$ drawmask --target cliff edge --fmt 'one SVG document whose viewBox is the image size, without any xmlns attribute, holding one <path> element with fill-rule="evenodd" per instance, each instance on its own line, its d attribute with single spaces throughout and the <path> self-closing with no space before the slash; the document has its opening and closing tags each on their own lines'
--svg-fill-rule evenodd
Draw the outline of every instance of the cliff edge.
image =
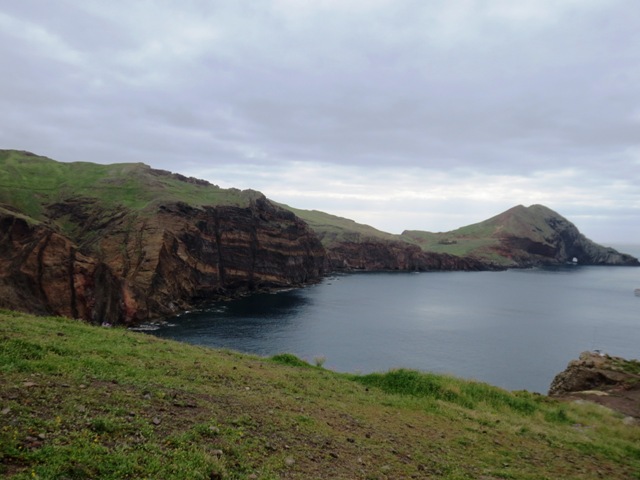
<svg viewBox="0 0 640 480">
<path fill-rule="evenodd" d="M 258 290 L 299 286 L 318 281 L 324 274 L 325 252 L 317 237 L 304 222 L 291 213 L 273 204 L 258 192 L 221 189 L 213 185 L 139 164 L 98 165 L 87 163 L 64 164 L 23 152 L 0 151 L 0 181 L 3 185 L 0 195 L 0 307 L 31 312 L 80 318 L 95 323 L 131 324 L 188 310 L 205 302 Z"/>
<path fill-rule="evenodd" d="M 549 396 L 572 400 L 587 400 L 607 407 L 640 421 L 640 362 L 636 360 L 630 360 L 601 353 L 588 351 L 582 353 L 577 360 L 572 360 L 564 371 L 558 374 L 552 381 L 549 392 Z"/>
</svg>

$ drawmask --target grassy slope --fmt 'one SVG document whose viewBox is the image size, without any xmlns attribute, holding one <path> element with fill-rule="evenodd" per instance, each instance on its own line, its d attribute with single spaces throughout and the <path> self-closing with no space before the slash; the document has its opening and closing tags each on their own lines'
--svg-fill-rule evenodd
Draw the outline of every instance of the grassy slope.
<svg viewBox="0 0 640 480">
<path fill-rule="evenodd" d="M 416 243 L 426 250 L 464 256 L 468 255 L 483 258 L 498 264 L 509 265 L 511 261 L 498 255 L 491 249 L 500 247 L 500 237 L 505 234 L 511 236 L 536 238 L 540 240 L 553 235 L 552 228 L 544 221 L 545 217 L 556 215 L 552 210 L 540 205 L 534 205 L 527 207 L 519 205 L 489 219 L 448 232 L 436 233 L 420 231 L 405 231 L 401 236 Z"/>
<path fill-rule="evenodd" d="M 4 478 L 61 478 L 266 479 L 285 478 L 316 479 L 482 478 L 487 479 L 640 478 L 640 427 L 624 425 L 620 417 L 597 406 L 561 404 L 547 398 L 524 393 L 513 394 L 485 385 L 441 376 L 404 371 L 362 376 L 339 374 L 307 365 L 289 354 L 278 357 L 278 361 L 185 345 L 118 329 L 104 329 L 61 318 L 39 318 L 11 312 L 0 312 L 0 474 Z"/>
<path fill-rule="evenodd" d="M 417 245 L 427 252 L 444 253 L 461 257 L 470 256 L 485 260 L 497 265 L 511 265 L 512 261 L 497 254 L 491 249 L 500 246 L 499 240 L 495 235 L 500 229 L 509 228 L 496 223 L 503 218 L 503 213 L 486 221 L 464 227 L 448 232 L 406 231 L 399 236 L 378 230 L 371 226 L 357 223 L 352 220 L 314 210 L 303 210 L 284 205 L 280 205 L 284 208 L 288 209 L 304 220 L 319 236 L 324 246 L 330 248 L 333 243 L 343 241 L 360 242 L 371 239 L 375 240 L 405 242 L 409 244 Z"/>
<path fill-rule="evenodd" d="M 0 150 L 0 204 L 10 205 L 20 209 L 22 213 L 37 220 L 42 220 L 43 206 L 75 197 L 84 197 L 99 200 L 104 208 L 123 206 L 133 210 L 142 210 L 148 206 L 153 206 L 158 202 L 168 202 L 183 201 L 194 206 L 209 205 L 247 205 L 251 193 L 232 189 L 224 189 L 214 186 L 200 186 L 181 181 L 172 177 L 153 174 L 150 168 L 143 164 L 116 164 L 104 165 L 85 162 L 63 163 L 46 158 L 12 150 Z"/>
<path fill-rule="evenodd" d="M 335 242 L 344 241 L 351 241 L 358 242 L 371 239 L 394 241 L 407 241 L 399 236 L 378 230 L 368 225 L 358 223 L 352 220 L 316 210 L 307 210 L 299 209 L 283 204 L 279 204 L 281 207 L 289 210 L 302 219 L 318 234 L 325 246 L 328 246 Z"/>
</svg>

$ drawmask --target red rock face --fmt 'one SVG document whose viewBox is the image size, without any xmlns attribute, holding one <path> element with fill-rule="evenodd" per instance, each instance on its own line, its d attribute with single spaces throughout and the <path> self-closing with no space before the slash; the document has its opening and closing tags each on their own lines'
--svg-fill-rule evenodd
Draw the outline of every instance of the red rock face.
<svg viewBox="0 0 640 480">
<path fill-rule="evenodd" d="M 418 247 L 397 242 L 379 241 L 337 244 L 325 251 L 315 233 L 294 214 L 278 207 L 262 197 L 252 201 L 249 207 L 222 206 L 197 208 L 181 203 L 159 205 L 155 211 L 131 212 L 123 210 L 103 211 L 95 201 L 76 199 L 49 206 L 49 217 L 54 220 L 64 219 L 73 226 L 74 240 L 59 232 L 51 223 L 31 223 L 19 215 L 6 212 L 0 216 L 0 307 L 79 318 L 95 323 L 130 324 L 174 314 L 214 300 L 260 290 L 300 286 L 318 281 L 327 270 L 474 270 L 484 268 L 480 263 L 444 254 L 425 253 Z"/>
<path fill-rule="evenodd" d="M 94 280 L 98 264 L 94 259 L 77 252 L 75 245 L 67 238 L 57 233 L 44 224 L 35 225 L 31 224 L 21 217 L 5 214 L 0 217 L 0 306 L 43 314 L 48 313 L 73 317 L 88 318 L 96 302 L 95 296 L 96 290 Z"/>
<path fill-rule="evenodd" d="M 481 262 L 468 257 L 459 257 L 451 255 L 424 251 L 419 247 L 401 242 L 383 241 L 365 241 L 363 242 L 340 242 L 332 245 L 327 251 L 328 269 L 333 270 L 349 270 L 372 271 L 392 270 L 407 271 L 458 270 L 485 270 L 489 267 Z"/>
<path fill-rule="evenodd" d="M 299 286 L 319 280 L 324 273 L 325 253 L 318 239 L 300 219 L 262 198 L 254 201 L 246 208 L 228 206 L 196 208 L 183 204 L 162 205 L 154 212 L 124 214 L 120 211 L 91 217 L 100 219 L 99 228 L 83 233 L 81 245 L 44 224 L 31 224 L 19 216 L 6 213 L 0 217 L 0 307 L 80 318 L 96 323 L 132 323 L 173 314 L 219 298 L 264 289 Z M 84 210 L 91 208 L 95 215 L 95 205 L 86 204 L 61 211 L 85 226 L 91 220 Z"/>
</svg>

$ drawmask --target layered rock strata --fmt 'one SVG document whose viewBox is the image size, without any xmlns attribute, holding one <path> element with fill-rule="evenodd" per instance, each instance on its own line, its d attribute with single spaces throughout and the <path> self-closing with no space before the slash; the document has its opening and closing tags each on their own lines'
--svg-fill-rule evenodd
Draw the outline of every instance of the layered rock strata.
<svg viewBox="0 0 640 480">
<path fill-rule="evenodd" d="M 301 220 L 262 197 L 251 202 L 249 207 L 220 206 L 195 208 L 184 203 L 162 204 L 153 212 L 138 213 L 122 211 L 100 212 L 92 201 L 73 201 L 51 206 L 50 211 L 65 215 L 66 220 L 85 230 L 76 236 L 82 239 L 81 245 L 44 222 L 36 222 L 4 209 L 0 214 L 0 307 L 81 318 L 96 323 L 133 323 L 176 313 L 215 299 L 263 289 L 300 286 L 319 280 L 324 273 L 325 252 L 317 238 Z"/>
<path fill-rule="evenodd" d="M 327 249 L 327 266 L 328 270 L 363 271 L 429 271 L 450 270 L 473 271 L 490 269 L 491 266 L 479 260 L 468 257 L 462 257 L 446 254 L 424 251 L 420 247 L 403 242 L 397 242 L 371 239 L 357 242 L 342 241 L 331 244 Z"/>
</svg>

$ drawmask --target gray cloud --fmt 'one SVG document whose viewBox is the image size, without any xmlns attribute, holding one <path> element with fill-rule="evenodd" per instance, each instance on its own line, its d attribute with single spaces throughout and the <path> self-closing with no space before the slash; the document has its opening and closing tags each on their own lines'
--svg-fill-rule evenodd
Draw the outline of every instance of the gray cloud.
<svg viewBox="0 0 640 480">
<path fill-rule="evenodd" d="M 290 203 L 335 211 L 355 212 L 383 227 L 394 223 L 384 215 L 403 219 L 432 208 L 432 218 L 460 217 L 451 207 L 482 215 L 518 202 L 545 201 L 565 215 L 580 215 L 599 237 L 616 238 L 611 226 L 618 217 L 620 231 L 640 237 L 640 230 L 627 228 L 631 217 L 640 225 L 640 197 L 633 187 L 640 183 L 640 6 L 634 0 L 526 1 L 488 0 L 446 1 L 389 0 L 239 1 L 192 1 L 104 2 L 96 0 L 53 2 L 0 2 L 0 58 L 6 67 L 0 79 L 0 142 L 4 148 L 22 148 L 66 161 L 143 161 L 157 167 L 210 176 L 212 182 L 263 189 L 274 197 L 284 188 L 264 171 L 305 173 L 304 164 L 323 170 L 324 190 L 311 199 L 301 189 L 291 188 Z M 402 176 L 389 175 L 389 166 L 460 188 L 442 188 L 443 201 L 399 200 L 393 194 L 416 188 Z M 359 192 L 380 187 L 376 178 L 387 179 L 393 214 L 363 195 L 356 201 L 336 179 L 347 174 L 362 182 Z M 470 198 L 469 191 L 489 190 L 498 200 Z M 527 186 L 512 191 L 500 178 Z M 287 174 L 294 187 L 307 181 Z"/>
</svg>

